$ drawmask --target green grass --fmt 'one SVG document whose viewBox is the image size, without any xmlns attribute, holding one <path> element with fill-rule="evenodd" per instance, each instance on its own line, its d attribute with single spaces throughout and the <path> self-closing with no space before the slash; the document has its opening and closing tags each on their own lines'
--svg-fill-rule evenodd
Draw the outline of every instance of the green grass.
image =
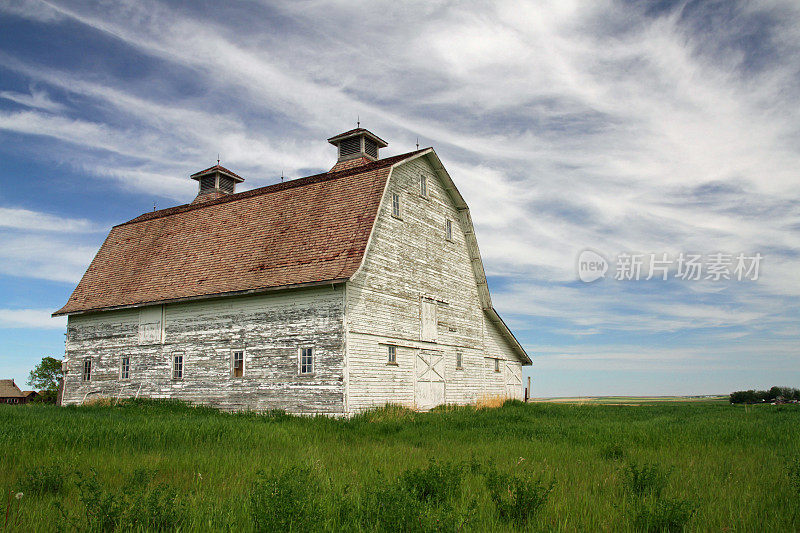
<svg viewBox="0 0 800 533">
<path fill-rule="evenodd" d="M 795 406 L 734 406 L 718 402 L 666 402 L 638 405 L 511 403 L 499 409 L 446 408 L 419 414 L 391 406 L 346 420 L 292 417 L 280 414 L 229 414 L 172 403 L 135 402 L 115 407 L 0 406 L 0 530 L 9 522 L 19 531 L 104 529 L 253 531 L 257 528 L 348 530 L 575 531 L 795 531 L 800 529 L 800 410 Z M 7 497 L 24 491 L 22 500 Z"/>
</svg>

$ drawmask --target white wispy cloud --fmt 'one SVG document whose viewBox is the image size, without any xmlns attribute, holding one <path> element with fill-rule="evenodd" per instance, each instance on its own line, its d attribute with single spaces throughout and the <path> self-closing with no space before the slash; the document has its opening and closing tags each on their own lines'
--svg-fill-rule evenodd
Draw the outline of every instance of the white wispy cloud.
<svg viewBox="0 0 800 533">
<path fill-rule="evenodd" d="M 72 283 L 78 283 L 97 250 L 99 243 L 95 242 L 90 244 L 77 242 L 70 236 L 39 234 L 27 234 L 9 231 L 0 231 L 0 237 L 4 245 L 0 248 L 0 273 L 8 276 L 37 278 Z"/>
<path fill-rule="evenodd" d="M 16 328 L 49 329 L 64 330 L 66 327 L 66 317 L 51 317 L 53 310 L 47 309 L 0 309 L 0 329 L 5 328 Z"/>
<path fill-rule="evenodd" d="M 45 213 L 20 208 L 0 207 L 0 227 L 13 228 L 29 231 L 40 231 L 70 233 L 81 233 L 103 231 L 87 219 L 77 219 L 57 216 Z"/>
<path fill-rule="evenodd" d="M 61 111 L 67 108 L 63 104 L 53 101 L 45 91 L 37 90 L 32 88 L 29 94 L 10 91 L 0 91 L 0 98 L 8 100 L 27 107 L 42 109 L 49 111 Z"/>
</svg>

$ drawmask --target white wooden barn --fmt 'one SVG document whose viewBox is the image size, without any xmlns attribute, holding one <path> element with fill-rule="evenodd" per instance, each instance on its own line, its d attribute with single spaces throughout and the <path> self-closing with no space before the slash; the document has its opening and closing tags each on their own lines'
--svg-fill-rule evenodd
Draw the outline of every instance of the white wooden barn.
<svg viewBox="0 0 800 533">
<path fill-rule="evenodd" d="M 523 398 L 522 367 L 532 361 L 492 306 L 468 207 L 432 147 L 381 159 L 378 152 L 387 143 L 360 127 L 328 139 L 338 150 L 338 162 L 329 172 L 237 193 L 234 187 L 244 179 L 219 165 L 194 174 L 200 193 L 192 203 L 145 214 L 113 228 L 65 306 L 54 314 L 68 316 L 63 404 L 77 404 L 94 397 L 172 398 L 234 410 L 282 409 L 298 413 L 348 414 L 390 402 L 424 410 L 443 403 L 466 404 L 488 397 Z"/>
</svg>

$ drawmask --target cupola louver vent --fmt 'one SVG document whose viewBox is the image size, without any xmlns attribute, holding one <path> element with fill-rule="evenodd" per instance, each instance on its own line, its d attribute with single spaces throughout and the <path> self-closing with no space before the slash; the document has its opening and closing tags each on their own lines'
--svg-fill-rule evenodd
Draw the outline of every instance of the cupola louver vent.
<svg viewBox="0 0 800 533">
<path fill-rule="evenodd" d="M 339 154 L 340 158 L 349 156 L 359 154 L 361 149 L 360 142 L 361 141 L 360 137 L 352 137 L 342 141 L 339 146 Z"/>
<path fill-rule="evenodd" d="M 244 179 L 232 172 L 219 165 L 217 165 L 194 174 L 190 177 L 199 182 L 199 191 L 195 202 L 200 201 L 204 201 L 218 197 L 222 195 L 234 194 L 236 184 L 244 181 Z"/>
<path fill-rule="evenodd" d="M 387 143 L 367 130 L 362 128 L 358 128 L 333 137 L 327 140 L 338 148 L 338 163 L 345 161 L 361 159 L 373 161 L 379 159 L 379 149 L 387 146 Z M 357 161 L 348 165 L 351 165 L 358 162 Z"/>
<path fill-rule="evenodd" d="M 378 158 L 378 148 L 377 143 L 370 139 L 364 138 L 364 150 L 366 154 L 376 159 Z"/>
</svg>

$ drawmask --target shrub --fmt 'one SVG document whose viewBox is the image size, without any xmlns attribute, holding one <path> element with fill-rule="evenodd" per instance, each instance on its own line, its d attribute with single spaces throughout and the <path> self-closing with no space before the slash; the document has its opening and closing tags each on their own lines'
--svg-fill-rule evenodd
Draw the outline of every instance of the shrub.
<svg viewBox="0 0 800 533">
<path fill-rule="evenodd" d="M 633 520 L 634 529 L 638 531 L 658 533 L 667 532 L 682 532 L 696 510 L 695 506 L 688 500 L 657 498 L 653 504 L 641 504 L 636 509 Z"/>
<path fill-rule="evenodd" d="M 800 496 L 800 457 L 796 457 L 788 466 L 788 472 L 790 483 L 792 487 L 798 496 Z"/>
<path fill-rule="evenodd" d="M 19 483 L 21 492 L 32 495 L 57 494 L 63 491 L 66 482 L 66 478 L 59 464 L 52 464 L 43 466 L 35 467 L 26 474 Z"/>
<path fill-rule="evenodd" d="M 264 473 L 259 474 L 250 492 L 250 511 L 254 529 L 258 531 L 288 531 L 292 530 L 307 531 L 320 529 L 323 517 L 319 499 L 322 489 L 320 482 L 307 467 L 293 466 L 281 472 L 269 475 Z"/>
<path fill-rule="evenodd" d="M 370 487 L 366 487 L 361 494 L 359 521 L 358 525 L 369 531 L 390 532 L 398 531 L 411 532 L 418 532 L 425 531 L 425 505 L 403 486 L 399 483 L 381 483 Z"/>
<path fill-rule="evenodd" d="M 518 526 L 523 526 L 544 506 L 554 486 L 554 482 L 545 482 L 542 478 L 528 479 L 518 475 L 510 474 L 502 474 L 492 467 L 485 470 L 486 485 L 491 499 L 495 505 L 499 517 L 506 521 L 512 522 Z"/>
<path fill-rule="evenodd" d="M 124 507 L 117 496 L 104 490 L 97 478 L 97 473 L 91 469 L 89 475 L 84 475 L 78 472 L 77 486 L 79 491 L 79 500 L 84 508 L 83 517 L 85 521 L 85 528 L 76 525 L 76 529 L 85 529 L 93 531 L 114 531 L 121 521 L 122 511 Z"/>
<path fill-rule="evenodd" d="M 165 484 L 151 486 L 152 474 L 144 478 L 141 469 L 134 472 L 126 481 L 120 490 L 111 490 L 101 484 L 94 470 L 90 470 L 89 474 L 76 473 L 77 480 L 76 485 L 79 492 L 78 499 L 84 510 L 79 516 L 70 516 L 60 506 L 62 517 L 65 522 L 74 529 L 94 531 L 138 530 L 159 531 L 178 529 L 183 522 L 187 510 L 179 498 L 177 490 Z"/>
<path fill-rule="evenodd" d="M 636 463 L 630 463 L 624 469 L 622 473 L 622 479 L 623 487 L 626 492 L 635 496 L 643 496 L 648 495 L 659 496 L 665 487 L 667 483 L 669 475 L 669 471 L 665 470 L 655 463 L 649 464 L 647 463 L 640 465 Z"/>
<path fill-rule="evenodd" d="M 625 455 L 625 449 L 620 445 L 618 444 L 606 445 L 601 451 L 600 454 L 603 459 L 610 460 L 614 461 L 623 459 Z"/>
<path fill-rule="evenodd" d="M 408 490 L 412 495 L 422 502 L 440 504 L 455 495 L 460 489 L 463 477 L 464 466 L 448 462 L 440 463 L 432 460 L 426 468 L 415 468 L 405 471 L 401 476 L 400 480 L 401 486 Z"/>
</svg>

